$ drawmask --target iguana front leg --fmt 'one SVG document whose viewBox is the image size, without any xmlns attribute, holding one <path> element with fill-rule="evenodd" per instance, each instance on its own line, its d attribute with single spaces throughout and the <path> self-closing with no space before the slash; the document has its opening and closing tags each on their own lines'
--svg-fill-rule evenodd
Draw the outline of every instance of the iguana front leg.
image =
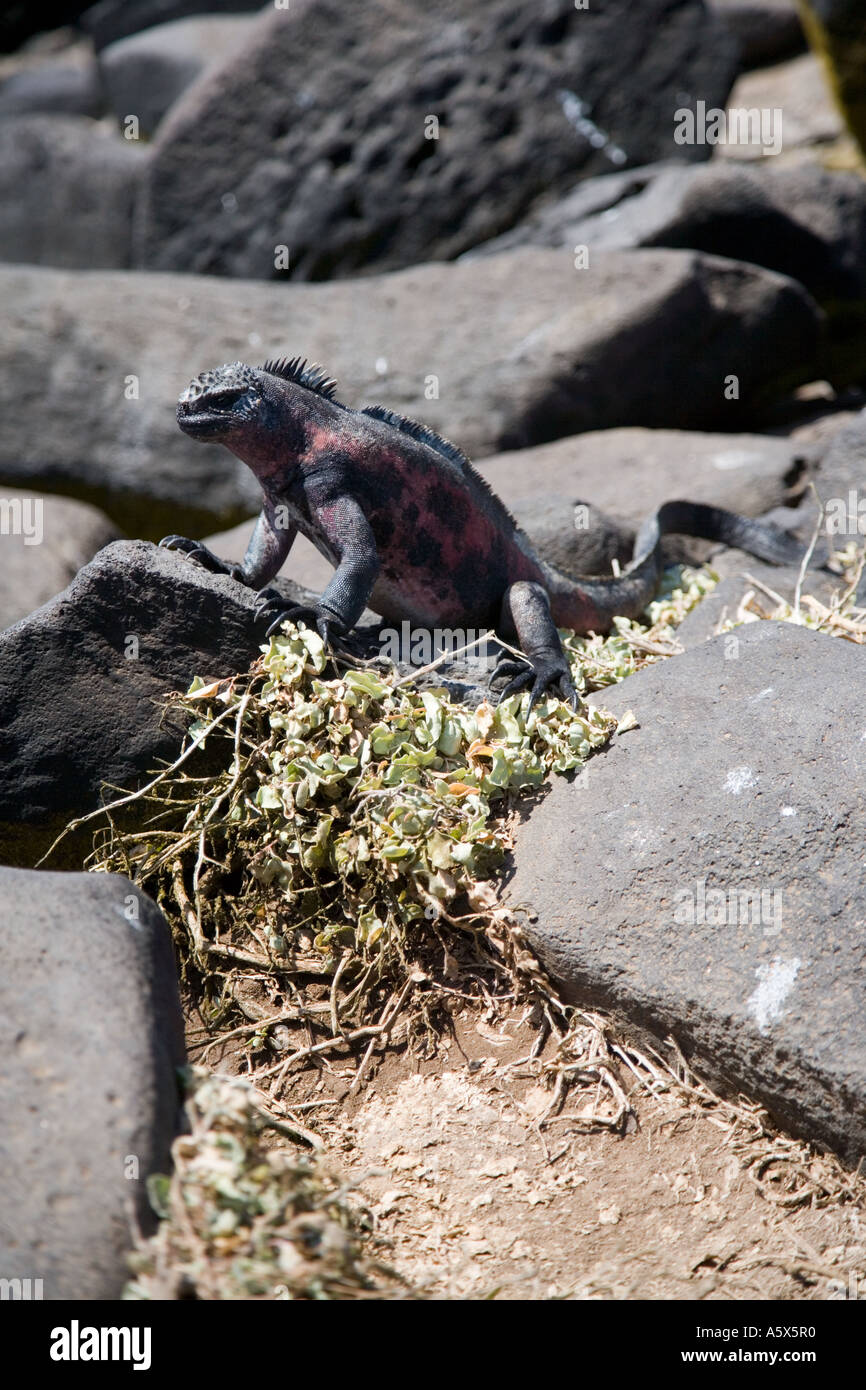
<svg viewBox="0 0 866 1390">
<path fill-rule="evenodd" d="M 379 571 L 379 559 L 372 530 L 360 505 L 351 496 L 342 496 L 316 508 L 315 518 L 318 528 L 338 557 L 338 567 L 315 607 L 291 606 L 274 590 L 263 589 L 259 596 L 259 616 L 269 620 L 267 635 L 271 635 L 287 619 L 302 620 L 316 628 L 325 641 L 348 632 L 355 626 L 368 601 Z"/>
<path fill-rule="evenodd" d="M 517 581 L 507 590 L 502 604 L 500 630 L 505 640 L 516 643 L 526 655 L 526 663 L 506 655 L 498 662 L 493 679 L 503 674 L 511 678 L 501 692 L 500 700 L 531 686 L 530 709 L 550 687 L 576 710 L 580 707 L 580 699 L 572 683 L 570 667 L 551 613 L 548 595 L 542 585 L 529 581 Z"/>
<path fill-rule="evenodd" d="M 226 574 L 250 587 L 259 589 L 278 573 L 289 553 L 297 534 L 297 527 L 292 525 L 277 527 L 268 509 L 263 509 L 258 518 L 241 564 L 223 561 L 201 542 L 176 535 L 165 537 L 159 543 L 162 548 L 179 550 L 211 572 Z"/>
</svg>

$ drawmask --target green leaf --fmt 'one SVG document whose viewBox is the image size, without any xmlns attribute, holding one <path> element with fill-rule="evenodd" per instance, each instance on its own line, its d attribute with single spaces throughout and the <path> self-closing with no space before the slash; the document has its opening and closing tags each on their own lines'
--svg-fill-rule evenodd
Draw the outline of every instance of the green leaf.
<svg viewBox="0 0 866 1390">
<path fill-rule="evenodd" d="M 376 699 L 383 699 L 390 689 L 383 682 L 370 672 L 365 672 L 349 670 L 345 674 L 343 678 L 346 684 L 355 690 L 361 691 Z"/>
<path fill-rule="evenodd" d="M 170 1192 L 171 1180 L 168 1175 L 155 1173 L 147 1176 L 145 1180 L 145 1188 L 149 1203 L 157 1217 L 164 1220 L 170 1215 Z"/>
</svg>

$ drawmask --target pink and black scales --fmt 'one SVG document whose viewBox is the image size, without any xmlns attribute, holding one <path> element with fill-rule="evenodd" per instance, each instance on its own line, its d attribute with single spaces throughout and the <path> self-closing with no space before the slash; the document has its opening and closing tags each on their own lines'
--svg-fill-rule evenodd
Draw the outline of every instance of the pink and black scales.
<svg viewBox="0 0 866 1390">
<path fill-rule="evenodd" d="M 178 399 L 178 426 L 193 438 L 221 442 L 254 471 L 263 491 L 263 507 L 242 564 L 226 564 L 199 542 L 172 535 L 161 542 L 260 591 L 260 611 L 270 633 L 287 617 L 313 624 L 326 641 L 351 631 L 366 606 L 389 621 L 427 628 L 492 628 L 525 653 L 526 663 L 507 654 L 493 675 L 508 679 L 501 696 L 531 687 L 533 703 L 547 689 L 578 705 L 557 627 L 567 627 L 581 633 L 609 631 L 614 615 L 637 616 L 652 597 L 660 575 L 660 536 L 672 531 L 722 541 L 774 563 L 800 562 L 801 543 L 779 529 L 713 507 L 682 501 L 666 503 L 641 527 L 632 563 L 621 576 L 573 579 L 540 559 L 506 508 L 458 448 L 427 427 L 379 406 L 354 411 L 335 399 L 336 382 L 315 365 L 296 358 L 269 361 L 258 369 L 239 362 L 200 374 Z M 268 585 L 281 568 L 300 530 L 336 568 L 315 609 L 292 608 Z"/>
</svg>

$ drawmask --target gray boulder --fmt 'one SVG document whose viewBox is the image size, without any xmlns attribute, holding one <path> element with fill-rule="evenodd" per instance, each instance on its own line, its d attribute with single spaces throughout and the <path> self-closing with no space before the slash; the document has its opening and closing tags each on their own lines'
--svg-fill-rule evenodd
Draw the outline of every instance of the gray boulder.
<svg viewBox="0 0 866 1390">
<path fill-rule="evenodd" d="M 100 548 L 119 538 L 117 529 L 104 514 L 89 505 L 62 497 L 33 495 L 5 488 L 0 491 L 0 552 L 2 559 L 0 570 L 0 629 L 7 627 L 42 605 L 67 586 L 79 569 L 90 561 Z"/>
<path fill-rule="evenodd" d="M 569 247 L 584 245 L 593 250 L 656 246 L 687 248 L 760 265 L 800 281 L 818 301 L 866 299 L 866 184 L 856 173 L 827 171 L 812 163 L 755 169 L 719 159 L 707 165 L 665 164 L 587 179 L 563 198 L 546 205 L 525 223 L 466 257 L 492 253 L 526 244 Z"/>
<path fill-rule="evenodd" d="M 89 34 L 96 49 L 100 50 L 117 41 L 153 27 L 191 16 L 218 14 L 248 13 L 262 9 L 261 0 L 100 0 L 86 9 L 80 20 L 81 27 Z"/>
<path fill-rule="evenodd" d="M 743 73 L 734 84 L 726 104 L 730 108 L 782 111 L 782 151 L 779 159 L 794 162 L 823 153 L 820 148 L 838 140 L 844 133 L 844 122 L 834 103 L 821 62 L 814 53 L 806 53 L 780 63 Z M 733 143 L 715 146 L 715 158 L 750 161 L 764 158 L 759 146 Z"/>
<path fill-rule="evenodd" d="M 817 545 L 821 552 L 843 550 L 851 540 L 862 546 L 866 537 L 866 412 L 851 418 L 846 411 L 841 418 L 846 422 L 833 430 L 834 417 L 826 417 L 827 429 L 811 444 L 802 445 L 807 466 L 798 486 L 810 477 L 826 512 Z M 767 612 L 775 608 L 774 598 L 761 590 L 763 584 L 787 603 L 793 605 L 800 568 L 769 566 L 742 552 L 732 550 L 714 554 L 711 563 L 722 581 L 683 622 L 676 636 L 685 648 L 710 638 L 724 619 L 734 619 L 747 592 L 753 590 L 758 604 Z M 812 540 L 818 516 L 818 506 L 812 488 L 806 488 L 797 499 L 797 506 L 777 506 L 764 518 L 794 532 L 805 545 Z M 802 580 L 801 595 L 812 596 L 825 606 L 848 585 L 842 575 L 811 567 Z M 866 575 L 862 577 L 854 602 L 866 606 Z"/>
<path fill-rule="evenodd" d="M 861 540 L 866 534 L 866 410 L 855 414 L 843 411 L 839 417 L 826 417 L 826 430 L 819 430 L 814 425 L 810 431 L 802 429 L 795 433 L 804 437 L 799 447 L 810 459 L 810 472 L 819 498 L 825 509 L 825 528 L 836 549 L 843 548 L 849 540 Z M 798 506 L 796 524 L 811 533 L 818 515 L 818 509 L 814 494 L 810 489 L 803 494 Z"/>
<path fill-rule="evenodd" d="M 708 561 L 721 582 L 688 615 L 676 631 L 677 642 L 686 650 L 714 636 L 724 622 L 737 619 L 745 598 L 752 593 L 749 609 L 753 613 L 756 607 L 765 613 L 775 611 L 778 598 L 794 607 L 800 566 L 775 566 L 761 562 L 747 553 L 731 549 L 716 550 Z M 844 576 L 811 565 L 804 575 L 801 590 L 802 613 L 810 614 L 807 598 L 813 597 L 827 606 L 834 595 L 846 587 Z M 766 518 L 792 532 L 806 547 L 811 539 L 814 527 L 808 524 L 808 513 L 779 508 Z"/>
<path fill-rule="evenodd" d="M 84 117 L 37 115 L 0 120 L 0 260 L 70 268 L 123 268 L 130 264 L 133 201 L 147 159 L 143 146 L 127 140 Z"/>
<path fill-rule="evenodd" d="M 99 806 L 102 785 L 127 786 L 179 751 L 183 727 L 161 721 L 160 701 L 171 691 L 186 690 L 195 675 L 213 679 L 247 669 L 264 635 L 254 616 L 255 594 L 227 577 L 214 576 L 179 555 L 142 542 L 118 542 L 103 549 L 62 594 L 0 635 L 0 840 L 6 839 L 6 858 L 32 863 L 46 836 L 28 836 L 27 827 L 46 834 L 78 813 Z"/>
<path fill-rule="evenodd" d="M 632 558 L 636 527 L 664 501 L 682 498 L 710 503 L 750 516 L 787 502 L 794 490 L 802 486 L 809 467 L 805 453 L 787 440 L 758 435 L 717 435 L 679 431 L 627 428 L 592 432 L 529 449 L 511 451 L 481 461 L 478 469 L 505 501 L 544 559 L 573 575 L 609 574 L 614 558 L 623 566 Z M 703 563 L 719 548 L 699 539 L 669 536 L 662 541 L 664 563 Z"/>
<path fill-rule="evenodd" d="M 801 487 L 808 468 L 806 449 L 786 438 L 754 434 L 718 434 L 666 429 L 619 428 L 576 435 L 536 447 L 505 452 L 480 461 L 477 468 L 513 510 L 542 494 L 556 494 L 576 503 L 584 498 L 634 529 L 664 501 L 679 498 L 711 503 L 748 515 L 759 515 L 788 501 L 793 488 Z"/>
<path fill-rule="evenodd" d="M 864 524 L 860 532 L 866 531 L 866 411 L 862 411 L 859 415 L 831 438 L 827 447 L 820 458 L 816 479 L 816 488 L 823 503 L 827 506 L 842 499 L 849 500 L 849 495 L 853 492 L 853 510 L 863 516 Z M 856 528 L 852 528 L 852 535 L 856 533 Z"/>
<path fill-rule="evenodd" d="M 65 58 L 33 67 L 29 66 L 8 76 L 0 85 L 0 118 L 33 114 L 60 114 L 96 118 L 104 114 L 105 102 L 98 71 L 91 55 L 89 63 L 69 63 Z"/>
<path fill-rule="evenodd" d="M 838 399 L 816 407 L 819 412 L 802 420 L 786 430 L 792 440 L 801 445 L 813 447 L 816 457 L 825 454 L 829 444 L 842 429 L 856 420 L 859 411 L 843 400 Z"/>
<path fill-rule="evenodd" d="M 632 557 L 635 534 L 633 530 L 595 505 L 576 496 L 545 491 L 540 477 L 539 487 L 533 496 L 516 499 L 509 508 L 520 526 L 530 539 L 538 554 L 564 572 L 576 575 L 599 575 L 611 573 L 613 561 L 625 566 Z"/>
<path fill-rule="evenodd" d="M 459 0 L 408 0 L 397 10 L 383 0 L 349 7 L 339 0 L 295 0 L 291 7 L 263 14 L 243 52 L 185 97 L 159 132 L 143 201 L 138 253 L 144 267 L 249 277 L 318 280 L 450 257 L 511 227 L 542 192 L 564 188 L 577 176 L 665 157 L 672 148 L 673 116 L 683 89 L 722 105 L 736 67 L 736 44 L 724 24 L 694 0 L 613 0 L 578 11 L 571 0 L 545 0 L 539 7 L 515 7 L 510 0 L 479 0 L 470 10 Z M 711 149 L 694 145 L 682 151 L 687 159 L 707 158 Z"/>
<path fill-rule="evenodd" d="M 531 942 L 572 1000 L 608 1009 L 656 1041 L 672 1034 L 699 1071 L 715 1084 L 758 1100 L 792 1132 L 829 1144 L 854 1163 L 866 1153 L 866 1049 L 862 1026 L 866 989 L 863 957 L 866 809 L 862 794 L 866 757 L 862 728 L 863 652 L 852 644 L 787 624 L 760 622 L 703 644 L 593 697 L 619 715 L 633 708 L 640 726 L 620 736 L 571 783 L 559 779 L 518 829 L 505 901 L 523 912 Z"/>
<path fill-rule="evenodd" d="M 806 42 L 795 0 L 709 0 L 710 7 L 720 15 L 738 41 L 741 66 L 745 69 L 761 67 L 792 56 L 805 48 Z"/>
<path fill-rule="evenodd" d="M 144 1183 L 149 1174 L 168 1172 L 170 1146 L 180 1121 L 178 1069 L 185 1064 L 183 1029 L 170 931 L 158 908 L 127 879 L 116 875 L 42 873 L 0 868 L 0 1044 L 4 1059 L 0 1083 L 0 1152 L 4 1175 L 0 1200 L 0 1266 L 6 1279 L 29 1281 L 29 1295 L 50 1300 L 117 1300 L 129 1276 L 126 1261 L 136 1220 L 149 1230 L 153 1223 Z"/>
<path fill-rule="evenodd" d="M 0 483 L 82 496 L 100 506 L 124 531 L 154 538 L 173 530 L 202 535 L 238 522 L 258 508 L 258 489 L 249 471 L 218 445 L 204 447 L 183 436 L 175 422 L 175 399 L 193 374 L 224 361 L 300 353 L 321 362 L 341 380 L 341 398 L 352 405 L 380 402 L 433 425 L 475 457 L 617 424 L 740 429 L 789 383 L 814 377 L 821 329 L 821 314 L 800 286 L 761 269 L 690 253 L 664 250 L 600 255 L 583 271 L 562 251 L 529 248 L 469 265 L 427 265 L 385 276 L 318 286 L 240 284 L 203 277 L 83 274 L 0 267 L 0 292 L 8 317 L 0 348 Z M 737 376 L 740 399 L 726 399 L 726 380 Z"/>
<path fill-rule="evenodd" d="M 141 135 L 151 136 L 166 113 L 190 85 L 203 74 L 216 68 L 242 46 L 254 20 L 247 15 L 197 15 L 149 28 L 110 44 L 99 54 L 99 69 L 110 108 L 121 123 L 130 113 L 138 116 Z"/>
</svg>

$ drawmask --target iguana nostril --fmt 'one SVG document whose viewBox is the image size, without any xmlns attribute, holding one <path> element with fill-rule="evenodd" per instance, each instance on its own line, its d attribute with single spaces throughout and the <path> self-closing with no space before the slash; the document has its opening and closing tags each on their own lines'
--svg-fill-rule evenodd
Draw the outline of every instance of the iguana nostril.
<svg viewBox="0 0 866 1390">
<path fill-rule="evenodd" d="M 203 401 L 211 409 L 221 410 L 230 409 L 246 394 L 246 387 L 235 387 L 216 389 L 211 385 L 196 380 L 181 394 L 178 400 L 178 408 L 183 411 L 195 404 Z"/>
</svg>

